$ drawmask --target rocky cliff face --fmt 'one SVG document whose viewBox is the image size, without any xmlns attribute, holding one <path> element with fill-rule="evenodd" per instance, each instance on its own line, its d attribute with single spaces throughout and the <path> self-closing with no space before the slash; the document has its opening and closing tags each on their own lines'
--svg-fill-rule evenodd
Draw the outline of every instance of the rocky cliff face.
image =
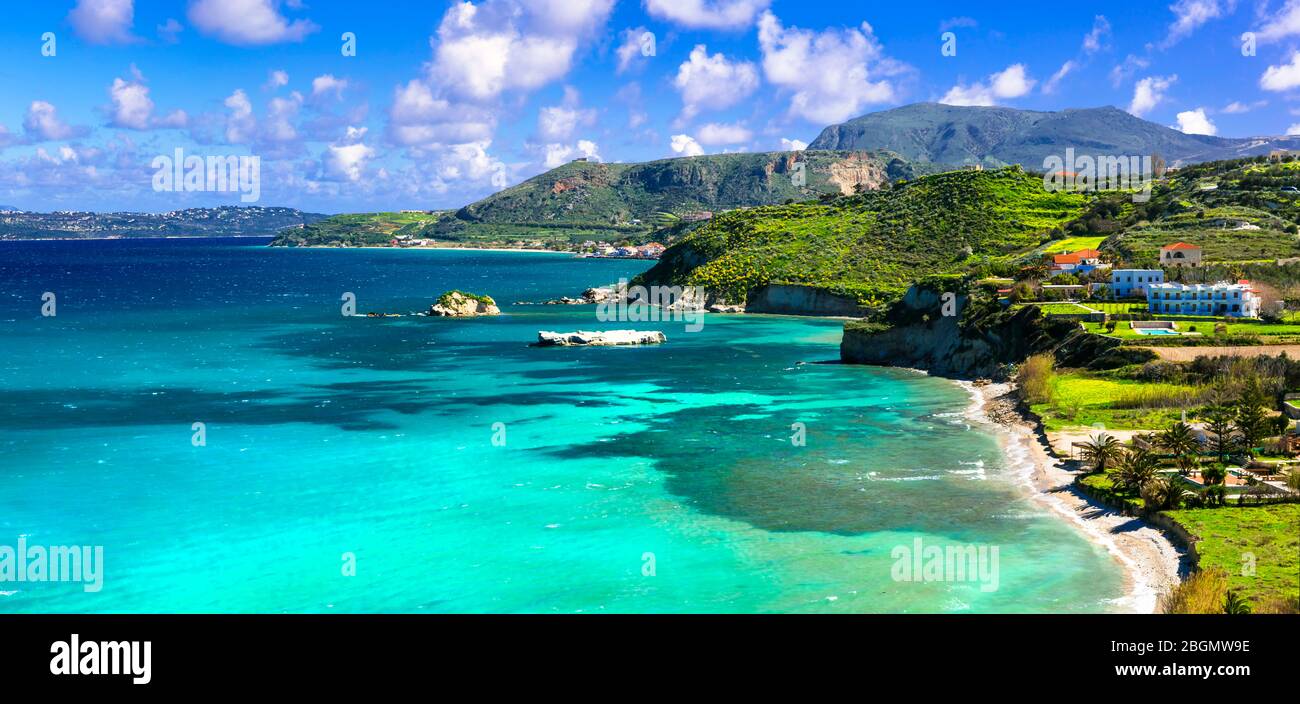
<svg viewBox="0 0 1300 704">
<path fill-rule="evenodd" d="M 771 284 L 758 289 L 751 294 L 744 305 L 744 311 L 750 313 L 762 313 L 792 315 L 839 316 L 857 317 L 863 315 L 865 311 L 852 299 L 834 294 L 822 289 L 808 286 L 781 284 Z"/>
<path fill-rule="evenodd" d="M 851 363 L 918 368 L 942 375 L 966 378 L 1002 378 L 1008 365 L 1018 364 L 1032 354 L 1053 353 L 1062 366 L 1105 368 L 1143 359 L 1144 352 L 1121 349 L 1117 340 L 1087 334 L 1074 322 L 1046 318 L 1037 308 L 1029 307 L 1013 312 L 1003 309 L 996 303 L 974 304 L 966 293 L 955 296 L 955 315 L 944 316 L 942 292 L 914 285 L 901 302 L 891 309 L 886 323 L 848 323 L 841 344 L 841 360 Z"/>
</svg>

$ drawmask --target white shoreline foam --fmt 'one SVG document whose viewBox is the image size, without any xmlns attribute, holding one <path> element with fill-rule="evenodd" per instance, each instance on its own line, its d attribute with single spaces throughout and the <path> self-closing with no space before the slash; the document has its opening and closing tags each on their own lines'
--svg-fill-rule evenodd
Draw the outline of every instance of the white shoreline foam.
<svg viewBox="0 0 1300 704">
<path fill-rule="evenodd" d="M 1014 476 L 1032 498 L 1074 526 L 1091 542 L 1106 549 L 1125 571 L 1126 595 L 1113 601 L 1125 613 L 1157 613 L 1159 595 L 1178 583 L 1184 555 L 1162 532 L 1143 522 L 1140 529 L 1115 532 L 1119 528 L 1139 519 L 1123 515 L 1088 498 L 1073 486 L 1073 474 L 1064 469 L 1041 440 L 1027 419 L 1010 426 L 995 422 L 986 414 L 988 403 L 1011 390 L 1011 384 L 992 384 L 979 386 L 967 381 L 957 381 L 973 398 L 966 415 L 973 423 L 994 429 Z"/>
</svg>

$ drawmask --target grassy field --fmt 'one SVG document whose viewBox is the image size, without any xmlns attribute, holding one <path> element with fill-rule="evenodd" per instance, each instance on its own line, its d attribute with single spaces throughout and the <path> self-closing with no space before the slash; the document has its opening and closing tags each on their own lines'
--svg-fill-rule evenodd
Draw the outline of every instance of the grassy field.
<svg viewBox="0 0 1300 704">
<path fill-rule="evenodd" d="M 1196 392 L 1194 387 L 1176 384 L 1156 384 L 1116 378 L 1106 372 L 1061 371 L 1057 373 L 1051 383 L 1052 400 L 1032 405 L 1031 410 L 1042 419 L 1047 430 L 1056 431 L 1071 427 L 1087 427 L 1099 423 L 1110 429 L 1149 429 L 1165 427 L 1180 417 L 1179 411 L 1171 408 L 1145 408 L 1149 401 L 1161 397 Z"/>
<path fill-rule="evenodd" d="M 1046 315 L 1056 315 L 1069 314 L 1073 315 L 1082 314 L 1086 314 L 1094 312 L 1088 309 L 1073 303 L 1050 303 L 1038 306 L 1042 313 Z"/>
<path fill-rule="evenodd" d="M 1253 604 L 1269 598 L 1300 599 L 1300 504 L 1276 504 L 1264 506 L 1177 510 L 1165 512 L 1199 540 L 1196 546 L 1201 569 L 1220 568 L 1229 575 L 1230 587 Z M 1253 574 L 1244 574 L 1253 563 Z"/>
<path fill-rule="evenodd" d="M 1147 311 L 1147 304 L 1144 302 L 1119 302 L 1087 301 L 1086 306 L 1112 315 L 1117 314 L 1142 313 Z"/>
<path fill-rule="evenodd" d="M 1065 253 L 1088 249 L 1098 249 L 1106 236 L 1086 236 L 1084 237 L 1073 237 L 1052 241 L 1035 252 L 1040 255 Z"/>
<path fill-rule="evenodd" d="M 345 243 L 351 246 L 374 245 L 389 243 L 396 235 L 408 235 L 417 239 L 447 213 L 440 211 L 431 213 L 384 212 L 336 215 L 325 219 L 299 230 L 285 232 L 280 239 L 303 245 L 315 245 Z"/>
<path fill-rule="evenodd" d="M 1225 323 L 1226 329 L 1222 336 L 1216 333 L 1216 325 L 1222 322 L 1223 318 L 1186 316 L 1160 315 L 1153 319 L 1171 321 L 1177 324 L 1176 331 L 1183 333 L 1199 333 L 1199 336 L 1157 336 L 1140 334 L 1133 330 L 1126 321 L 1118 321 L 1113 332 L 1108 332 L 1102 323 L 1084 322 L 1085 329 L 1092 333 L 1113 337 L 1129 342 L 1176 344 L 1180 341 L 1187 344 L 1213 345 L 1215 340 L 1232 337 L 1223 344 L 1248 341 L 1252 337 L 1259 337 L 1258 344 L 1290 344 L 1300 341 L 1300 323 L 1270 323 L 1254 320 L 1237 320 Z"/>
</svg>

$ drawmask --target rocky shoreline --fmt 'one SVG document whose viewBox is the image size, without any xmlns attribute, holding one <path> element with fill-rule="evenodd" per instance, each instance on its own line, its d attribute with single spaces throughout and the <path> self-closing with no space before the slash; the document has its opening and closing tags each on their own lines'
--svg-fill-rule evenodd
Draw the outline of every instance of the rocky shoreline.
<svg viewBox="0 0 1300 704">
<path fill-rule="evenodd" d="M 997 430 L 1007 459 L 1021 472 L 1020 476 L 1033 499 L 1056 513 L 1076 527 L 1090 541 L 1106 549 L 1125 570 L 1126 595 L 1119 604 L 1124 612 L 1157 613 L 1160 595 L 1175 587 L 1190 569 L 1187 554 L 1162 531 L 1144 520 L 1128 516 L 1088 497 L 1074 486 L 1076 473 L 1066 468 L 1065 463 L 1053 455 L 1039 423 L 1023 411 L 1012 384 L 981 381 L 960 381 L 974 399 L 967 415 L 975 422 L 987 424 Z"/>
</svg>

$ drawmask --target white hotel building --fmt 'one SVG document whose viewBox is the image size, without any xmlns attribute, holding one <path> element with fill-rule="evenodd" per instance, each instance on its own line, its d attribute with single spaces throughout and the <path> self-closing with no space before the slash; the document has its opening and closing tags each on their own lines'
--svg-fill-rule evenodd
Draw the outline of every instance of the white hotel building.
<svg viewBox="0 0 1300 704">
<path fill-rule="evenodd" d="M 1186 284 L 1160 283 L 1147 285 L 1149 312 L 1157 314 L 1240 317 L 1258 317 L 1262 299 L 1246 280 L 1234 284 L 1224 283 L 1190 285 Z"/>
<path fill-rule="evenodd" d="M 1164 271 L 1160 269 L 1113 269 L 1111 273 L 1111 280 L 1110 292 L 1113 298 L 1145 297 L 1150 286 L 1164 282 Z"/>
</svg>

